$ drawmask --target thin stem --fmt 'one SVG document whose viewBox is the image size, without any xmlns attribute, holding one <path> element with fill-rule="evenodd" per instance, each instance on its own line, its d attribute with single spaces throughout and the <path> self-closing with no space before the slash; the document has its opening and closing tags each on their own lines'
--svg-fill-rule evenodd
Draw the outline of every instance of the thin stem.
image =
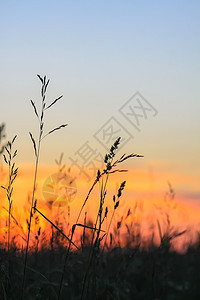
<svg viewBox="0 0 200 300">
<path fill-rule="evenodd" d="M 84 296 L 84 292 L 86 283 L 91 265 L 93 260 L 94 254 L 94 250 L 98 242 L 99 237 L 101 229 L 102 221 L 102 214 L 103 204 L 105 199 L 106 187 L 108 182 L 109 174 L 107 174 L 106 179 L 104 185 L 103 182 L 103 178 L 102 180 L 102 184 L 100 194 L 100 201 L 99 208 L 95 224 L 95 230 L 93 233 L 93 235 L 91 245 L 89 260 L 87 268 L 84 276 L 81 295 L 81 300 L 82 300 Z M 94 236 L 95 234 L 98 221 L 99 218 L 99 227 L 97 231 L 97 235 L 95 241 L 93 246 Z"/>
<path fill-rule="evenodd" d="M 61 277 L 59 289 L 58 296 L 58 300 L 60 300 L 60 299 L 62 288 L 64 278 L 64 274 L 66 265 L 68 259 L 71 246 L 74 233 L 75 229 L 75 227 L 73 224 L 72 229 L 71 237 L 70 239 L 67 251 L 64 262 L 63 269 Z"/>
<path fill-rule="evenodd" d="M 108 235 L 110 230 L 111 225 L 114 215 L 115 209 L 112 214 L 110 222 L 108 228 L 105 239 L 104 244 L 102 251 L 103 254 L 105 247 L 107 240 Z"/>
<path fill-rule="evenodd" d="M 35 169 L 34 180 L 32 196 L 31 206 L 30 213 L 28 228 L 28 233 L 26 249 L 25 257 L 24 268 L 23 274 L 22 289 L 22 300 L 23 300 L 24 293 L 25 279 L 26 272 L 27 260 L 29 246 L 30 236 L 31 227 L 32 219 L 32 215 L 33 207 L 35 196 L 36 183 L 37 177 L 38 166 L 40 150 L 41 140 L 39 137 L 38 149 L 36 157 Z"/>
<path fill-rule="evenodd" d="M 108 180 L 109 174 L 107 174 L 105 184 L 103 189 L 103 183 L 102 184 L 102 185 L 101 189 L 100 194 L 102 198 L 102 193 L 103 195 L 105 194 L 105 190 Z M 94 239 L 94 235 L 96 231 L 96 229 L 93 233 L 91 245 L 91 250 L 92 248 Z M 95 226 L 95 230 L 97 225 L 99 214 L 98 212 L 96 219 Z M 100 211 L 101 203 L 101 198 L 100 199 L 100 204 L 99 209 Z M 103 182 L 103 178 L 102 181 Z"/>
<path fill-rule="evenodd" d="M 61 277 L 59 289 L 58 296 L 58 300 L 60 300 L 60 299 L 62 288 L 64 277 L 65 268 L 66 266 L 69 255 L 70 250 L 72 243 L 73 245 L 72 239 L 73 241 L 73 237 L 75 230 L 76 226 L 78 226 L 85 227 L 83 226 L 85 225 L 79 224 L 74 224 L 72 227 L 72 231 L 71 236 L 70 238 L 68 247 L 67 252 L 65 256 L 64 264 L 63 265 L 63 269 Z M 87 228 L 94 230 L 96 228 L 93 228 L 89 226 L 85 226 Z"/>
<path fill-rule="evenodd" d="M 95 180 L 86 197 L 82 206 L 80 210 L 77 218 L 76 222 L 77 224 L 79 220 L 84 207 L 92 191 L 94 187 L 98 181 L 96 180 Z"/>
<path fill-rule="evenodd" d="M 72 240 L 71 240 L 66 236 L 62 230 L 61 230 L 52 222 L 40 211 L 36 208 L 34 208 L 45 220 L 49 222 L 52 226 L 53 227 L 58 231 L 70 242 L 71 242 L 72 245 L 78 250 L 80 249 L 76 246 L 77 245 L 73 243 Z"/>
<path fill-rule="evenodd" d="M 102 254 L 103 253 L 106 243 L 108 234 L 110 230 L 111 225 L 114 215 L 115 211 L 119 205 L 119 198 L 121 197 L 123 189 L 124 189 L 126 181 L 122 182 L 119 189 L 118 188 L 117 199 L 116 201 L 114 200 L 115 203 L 113 212 L 111 218 L 108 229 L 107 231 L 105 240 L 104 245 L 102 250 Z M 113 199 L 115 199 L 114 197 Z"/>
<path fill-rule="evenodd" d="M 75 230 L 74 226 L 78 225 L 78 222 L 80 218 L 82 212 L 87 202 L 92 191 L 99 180 L 107 173 L 107 177 L 105 186 L 103 190 L 104 194 L 103 193 L 103 197 L 105 197 L 105 191 L 108 178 L 109 174 L 111 174 L 117 172 L 123 172 L 127 170 L 111 170 L 115 167 L 120 163 L 132 157 L 140 157 L 142 156 L 136 154 L 132 154 L 127 156 L 125 154 L 113 163 L 113 159 L 115 155 L 114 150 L 115 152 L 118 147 L 118 146 L 120 138 L 114 143 L 114 148 L 112 147 L 109 155 L 106 155 L 105 162 L 107 162 L 106 168 L 100 173 L 100 171 L 98 171 L 98 173 L 97 177 L 94 181 L 83 203 L 78 215 L 76 222 L 73 226 L 72 229 L 72 233 L 71 240 L 69 243 L 68 249 L 66 254 L 65 257 L 63 270 L 61 279 L 60 284 L 58 299 L 59 300 L 60 298 L 63 281 L 65 268 L 66 264 L 68 258 L 71 245 L 71 242 L 73 238 L 73 227 Z M 92 251 L 90 253 L 90 260 L 88 265 L 88 269 L 86 273 L 90 270 L 89 269 L 93 256 L 93 248 L 95 247 L 92 247 Z M 102 222 L 100 216 L 99 230 L 97 234 L 97 237 L 95 241 L 95 245 L 98 240 L 101 226 Z M 97 223 L 98 219 L 98 215 L 96 220 L 95 227 L 95 232 L 96 230 Z M 83 296 L 83 293 L 84 287 L 82 290 L 81 300 Z M 84 277 L 86 278 L 87 277 L 87 273 Z M 94 238 L 94 233 L 93 236 L 92 241 Z M 85 285 L 85 283 L 82 284 Z"/>
<path fill-rule="evenodd" d="M 44 112 L 47 108 L 48 109 L 54 105 L 61 97 L 60 97 L 55 100 L 47 107 L 46 106 L 45 97 L 46 99 L 46 92 L 49 82 L 49 80 L 46 81 L 46 77 L 45 75 L 43 79 L 40 75 L 37 75 L 40 80 L 42 83 L 41 92 L 42 102 L 42 106 L 40 118 L 39 117 L 38 113 L 37 108 L 32 100 L 31 101 L 33 108 L 38 120 L 39 120 L 39 130 L 38 147 L 37 147 L 34 139 L 31 133 L 29 132 L 31 139 L 32 140 L 35 153 L 36 160 L 35 161 L 35 169 L 33 187 L 31 206 L 28 227 L 28 233 L 26 249 L 25 255 L 25 259 L 23 275 L 22 286 L 22 300 L 23 300 L 24 295 L 25 279 L 27 264 L 27 260 L 29 247 L 31 228 L 32 219 L 33 215 L 33 209 L 36 209 L 36 202 L 34 206 L 35 199 L 35 195 L 37 176 L 39 160 L 41 142 L 43 138 L 44 117 Z M 58 127 L 57 127 L 47 133 L 47 135 L 48 135 L 55 131 L 67 126 L 67 124 L 65 124 Z"/>
<path fill-rule="evenodd" d="M 11 222 L 10 222 L 11 206 L 10 192 L 11 184 L 11 175 L 10 164 L 10 160 L 9 162 L 9 181 L 8 190 L 8 194 L 9 210 L 8 225 L 8 254 L 9 256 L 10 244 L 10 226 Z"/>
</svg>

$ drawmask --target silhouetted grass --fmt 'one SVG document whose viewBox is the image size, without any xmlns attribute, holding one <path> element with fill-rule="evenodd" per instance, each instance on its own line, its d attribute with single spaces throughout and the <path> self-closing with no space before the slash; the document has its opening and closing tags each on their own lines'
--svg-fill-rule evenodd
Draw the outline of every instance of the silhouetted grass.
<svg viewBox="0 0 200 300">
<path fill-rule="evenodd" d="M 48 105 L 46 101 L 46 92 L 50 81 L 38 75 L 41 85 L 41 106 L 40 113 L 35 103 L 31 99 L 31 104 L 39 124 L 38 142 L 30 132 L 30 136 L 35 154 L 35 169 L 32 196 L 29 200 L 30 212 L 26 230 L 12 213 L 12 201 L 13 183 L 17 175 L 17 170 L 12 161 L 18 152 L 12 153 L 12 148 L 15 138 L 9 143 L 1 143 L 5 138 L 5 125 L 0 125 L 0 154 L 4 155 L 4 161 L 9 167 L 9 178 L 7 187 L 3 186 L 7 193 L 8 205 L 8 221 L 7 242 L 0 241 L 0 299 L 7 299 L 14 300 L 23 299 L 27 300 L 36 299 L 47 300 L 60 299 L 92 299 L 146 299 L 153 300 L 164 299 L 168 300 L 179 299 L 200 299 L 200 290 L 199 286 L 200 274 L 200 239 L 196 242 L 196 247 L 189 247 L 185 254 L 179 254 L 170 250 L 173 240 L 186 232 L 185 230 L 179 231 L 172 226 L 170 216 L 170 210 L 165 214 L 166 220 L 166 228 L 162 228 L 160 219 L 156 220 L 160 243 L 157 247 L 154 236 L 150 237 L 146 248 L 140 232 L 140 225 L 132 223 L 127 224 L 126 219 L 132 214 L 136 213 L 137 205 L 128 209 L 127 214 L 114 224 L 114 216 L 120 205 L 120 201 L 126 182 L 123 178 L 117 193 L 113 197 L 113 207 L 112 211 L 104 204 L 107 194 L 108 182 L 113 173 L 121 172 L 122 174 L 128 170 L 121 169 L 121 164 L 129 159 L 143 157 L 137 154 L 123 155 L 117 159 L 117 152 L 120 141 L 120 136 L 111 147 L 104 159 L 104 168 L 98 171 L 93 183 L 81 206 L 75 224 L 70 224 L 70 210 L 66 212 L 69 221 L 58 211 L 56 218 L 52 219 L 38 208 L 35 195 L 41 143 L 44 138 L 68 124 L 63 124 L 44 134 L 44 113 L 63 97 L 61 96 Z M 90 195 L 96 185 L 100 186 L 99 207 L 95 220 L 88 220 L 86 211 L 83 224 L 79 221 Z M 11 218 L 15 225 L 21 232 L 21 238 L 27 243 L 25 248 L 20 247 L 16 241 L 16 236 L 13 232 L 11 239 Z M 45 219 L 50 228 L 51 236 L 41 231 L 40 218 Z M 121 247 L 121 240 L 120 233 L 123 227 L 126 231 L 125 245 Z M 79 244 L 75 239 L 76 228 L 83 229 Z M 61 155 L 60 161 L 56 161 L 60 173 L 65 173 Z M 167 197 L 173 201 L 175 194 L 170 184 Z M 105 232 L 103 225 L 107 218 L 108 227 Z M 52 211 L 52 203 L 48 202 L 47 207 Z M 33 238 L 31 250 L 30 246 L 31 234 Z M 34 224 L 35 231 L 32 230 Z"/>
<path fill-rule="evenodd" d="M 167 299 L 176 299 L 180 300 L 199 299 L 200 293 L 199 283 L 200 277 L 200 245 L 195 249 L 190 247 L 186 254 L 182 255 L 175 252 L 171 252 L 167 249 L 152 247 L 148 251 L 137 248 L 115 248 L 107 252 L 104 252 L 102 256 L 97 255 L 95 263 L 92 267 L 86 288 L 85 295 L 85 299 Z M 33 268 L 28 268 L 29 274 L 25 291 L 26 299 L 57 299 L 57 293 L 59 288 L 60 280 L 66 249 L 62 247 L 53 250 L 53 255 L 50 249 L 42 249 L 38 252 L 29 253 L 29 263 Z M 88 263 L 88 255 L 91 249 L 86 249 L 82 252 L 70 252 L 67 267 L 64 275 L 61 299 L 80 299 L 83 279 Z M 23 257 L 21 252 L 13 252 L 10 259 L 12 271 L 9 278 L 12 283 L 12 290 L 6 291 L 6 298 L 4 296 L 4 271 L 7 254 L 3 249 L 0 252 L 0 258 L 1 268 L 0 274 L 1 278 L 0 299 L 19 299 L 21 295 L 21 280 L 23 273 L 23 268 L 22 261 Z"/>
</svg>

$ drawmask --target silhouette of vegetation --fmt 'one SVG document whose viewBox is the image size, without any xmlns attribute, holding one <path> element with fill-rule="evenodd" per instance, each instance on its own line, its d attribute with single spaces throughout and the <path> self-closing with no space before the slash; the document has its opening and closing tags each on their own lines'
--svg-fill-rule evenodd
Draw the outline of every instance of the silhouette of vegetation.
<svg viewBox="0 0 200 300">
<path fill-rule="evenodd" d="M 127 170 L 121 168 L 121 164 L 131 158 L 139 158 L 143 157 L 134 153 L 117 158 L 117 151 L 120 144 L 120 136 L 111 146 L 110 150 L 105 156 L 103 169 L 98 171 L 93 183 L 82 203 L 75 224 L 70 223 L 70 209 L 66 205 L 67 209 L 58 207 L 55 215 L 53 217 L 53 201 L 46 202 L 46 209 L 44 213 L 37 206 L 37 200 L 35 196 L 37 185 L 37 175 L 41 143 L 45 137 L 62 128 L 68 124 L 61 125 L 44 134 L 44 118 L 46 111 L 62 98 L 62 95 L 48 105 L 46 101 L 46 92 L 50 81 L 38 75 L 41 85 L 41 107 L 40 114 L 36 104 L 31 99 L 31 104 L 39 124 L 38 142 L 29 132 L 35 155 L 35 171 L 32 194 L 28 198 L 28 203 L 30 207 L 25 228 L 14 214 L 12 210 L 12 203 L 13 184 L 17 177 L 18 170 L 13 162 L 17 152 L 12 149 L 16 136 L 11 142 L 5 143 L 5 124 L 0 125 L 0 154 L 8 168 L 8 185 L 2 183 L 8 202 L 8 208 L 2 207 L 8 214 L 6 218 L 6 229 L 0 240 L 0 299 L 21 300 L 39 299 L 43 300 L 66 299 L 121 299 L 146 299 L 153 300 L 158 299 L 169 300 L 200 299 L 200 290 L 199 286 L 200 274 L 200 237 L 194 246 L 188 245 L 187 251 L 183 254 L 172 251 L 173 241 L 186 233 L 186 230 L 179 230 L 173 226 L 170 216 L 171 211 L 176 208 L 174 200 L 175 194 L 171 184 L 164 200 L 167 208 L 164 212 L 162 206 L 154 208 L 160 212 L 160 216 L 156 221 L 156 226 L 147 242 L 143 240 L 140 223 L 133 220 L 127 223 L 129 217 L 137 214 L 137 210 L 142 210 L 137 202 L 131 207 L 116 222 L 115 215 L 120 209 L 122 193 L 126 187 L 126 182 L 123 178 L 118 190 L 111 198 L 112 206 L 108 207 L 105 203 L 108 192 L 108 183 L 111 175 L 118 172 L 124 174 Z M 86 204 L 94 188 L 99 185 L 98 211 L 95 220 L 89 219 L 85 210 Z M 62 162 L 63 154 L 60 159 L 56 160 L 59 176 L 67 177 L 71 170 L 66 171 Z M 49 231 L 41 231 L 41 218 L 49 225 Z M 15 231 L 16 227 L 20 233 L 18 237 Z M 159 237 L 158 243 L 155 238 L 156 232 Z M 81 223 L 81 216 L 84 212 L 83 223 Z M 19 236 L 23 243 L 19 244 L 18 240 Z M 27 205 L 24 211 L 27 217 Z M 104 226 L 106 222 L 109 226 Z"/>
</svg>

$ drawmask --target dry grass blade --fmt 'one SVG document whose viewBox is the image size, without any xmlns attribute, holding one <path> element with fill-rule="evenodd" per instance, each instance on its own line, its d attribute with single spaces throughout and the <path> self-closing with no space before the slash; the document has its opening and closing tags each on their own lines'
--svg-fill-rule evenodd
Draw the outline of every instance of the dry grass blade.
<svg viewBox="0 0 200 300">
<path fill-rule="evenodd" d="M 49 109 L 51 107 L 59 100 L 63 97 L 63 95 L 59 97 L 52 102 L 45 110 Z"/>
<path fill-rule="evenodd" d="M 60 126 L 55 128 L 47 133 L 43 138 L 43 139 L 47 136 L 55 131 L 62 129 L 60 128 L 64 128 L 69 124 L 62 124 L 64 125 L 60 125 Z"/>
<path fill-rule="evenodd" d="M 4 189 L 7 191 L 7 190 L 8 189 L 3 186 L 0 187 Z"/>
<path fill-rule="evenodd" d="M 8 162 L 5 155 L 3 153 L 4 160 L 7 165 L 8 163 Z"/>
<path fill-rule="evenodd" d="M 161 228 L 160 223 L 157 219 L 157 223 L 159 232 L 160 239 L 162 243 L 162 237 L 163 239 Z"/>
<path fill-rule="evenodd" d="M 11 159 L 11 155 L 10 152 L 6 146 L 5 149 Z"/>
<path fill-rule="evenodd" d="M 46 84 L 44 90 L 44 94 L 46 92 L 48 85 L 50 81 L 49 78 Z"/>
<path fill-rule="evenodd" d="M 35 154 L 36 158 L 37 156 L 37 154 L 36 143 L 30 131 L 29 134 L 33 143 Z"/>
<path fill-rule="evenodd" d="M 34 109 L 34 111 L 37 117 L 39 118 L 37 110 L 35 105 L 33 101 L 31 99 L 30 101 Z"/>
<path fill-rule="evenodd" d="M 42 83 L 43 85 L 43 79 L 38 73 L 37 75 L 38 77 Z"/>
<path fill-rule="evenodd" d="M 176 233 L 174 233 L 174 238 L 178 237 L 186 233 L 187 231 L 188 230 L 183 230 L 183 231 Z"/>
<path fill-rule="evenodd" d="M 13 144 L 17 137 L 17 135 L 15 135 L 11 143 L 12 144 Z"/>
<path fill-rule="evenodd" d="M 15 158 L 16 154 L 17 156 L 17 151 L 16 149 L 13 155 L 12 159 Z"/>
<path fill-rule="evenodd" d="M 125 156 L 125 154 L 120 157 L 120 159 L 116 160 L 114 164 L 112 165 L 115 166 L 119 163 L 121 163 L 125 161 L 130 158 L 136 157 L 137 158 L 141 158 L 145 156 L 141 155 L 140 155 L 132 153 L 132 154 Z"/>
<path fill-rule="evenodd" d="M 117 172 L 121 173 L 128 172 L 128 170 L 122 169 L 118 169 L 116 170 L 115 170 L 108 172 L 108 174 L 112 174 Z"/>
<path fill-rule="evenodd" d="M 79 249 L 79 247 L 75 245 L 72 241 L 73 240 L 71 240 L 66 236 L 62 230 L 61 230 L 52 222 L 41 212 L 35 207 L 34 208 L 35 212 L 36 211 L 47 221 L 57 230 L 72 244 L 78 251 Z"/>
<path fill-rule="evenodd" d="M 81 224 L 73 224 L 76 226 L 84 227 L 85 228 L 93 230 L 99 230 L 97 228 L 85 225 Z M 105 232 L 105 230 L 100 230 L 101 232 Z"/>
</svg>

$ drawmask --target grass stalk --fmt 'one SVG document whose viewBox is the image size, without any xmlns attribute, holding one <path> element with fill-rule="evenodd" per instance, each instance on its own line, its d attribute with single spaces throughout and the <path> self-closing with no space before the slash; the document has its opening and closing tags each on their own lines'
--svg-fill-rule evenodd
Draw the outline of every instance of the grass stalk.
<svg viewBox="0 0 200 300">
<path fill-rule="evenodd" d="M 110 149 L 110 151 L 105 157 L 104 162 L 106 165 L 105 169 L 101 172 L 98 170 L 96 179 L 94 181 L 82 205 L 77 218 L 76 222 L 72 227 L 72 232 L 68 248 L 65 256 L 62 274 L 60 282 L 60 284 L 58 296 L 58 300 L 60 300 L 61 292 L 63 283 L 64 275 L 65 270 L 71 246 L 71 242 L 73 239 L 73 237 L 76 225 L 78 225 L 79 220 L 82 212 L 88 200 L 91 193 L 96 185 L 99 181 L 105 174 L 107 175 L 106 184 L 107 186 L 108 176 L 111 174 L 118 172 L 126 172 L 127 170 L 120 169 L 116 169 L 117 166 L 128 159 L 134 157 L 143 157 L 143 156 L 135 154 L 131 154 L 127 156 L 125 154 L 120 157 L 121 158 L 113 162 L 113 159 L 120 143 L 120 136 L 115 142 Z M 93 255 L 93 249 L 91 249 L 91 251 L 88 265 L 88 271 L 85 272 L 88 274 L 92 259 Z M 106 186 L 101 190 L 101 195 L 103 191 L 104 195 L 105 194 Z M 82 293 L 81 298 L 83 297 L 84 287 L 82 289 Z M 96 232 L 96 229 L 97 221 L 94 229 Z M 83 285 L 85 286 L 85 284 L 83 281 Z M 95 240 L 98 241 L 98 238 Z M 97 215 L 97 219 L 98 221 L 98 217 Z M 87 279 L 87 275 L 85 275 L 86 277 Z M 98 236 L 99 238 L 99 233 Z"/>
<path fill-rule="evenodd" d="M 29 132 L 32 141 L 35 154 L 35 168 L 33 186 L 31 205 L 29 218 L 28 227 L 28 232 L 26 248 L 25 253 L 24 267 L 22 285 L 22 300 L 23 300 L 24 296 L 25 281 L 26 273 L 27 261 L 29 246 L 30 240 L 31 226 L 33 214 L 34 205 L 35 199 L 35 194 L 37 178 L 38 169 L 39 161 L 40 154 L 41 142 L 44 138 L 55 131 L 67 126 L 67 124 L 60 125 L 60 126 L 53 129 L 43 136 L 44 122 L 44 117 L 45 111 L 53 106 L 56 102 L 62 98 L 62 96 L 61 96 L 54 100 L 51 104 L 47 106 L 46 101 L 46 93 L 49 82 L 49 80 L 46 80 L 46 76 L 45 75 L 43 79 L 40 75 L 37 75 L 41 82 L 41 96 L 42 100 L 41 107 L 41 112 L 40 116 L 39 116 L 37 108 L 34 102 L 31 99 L 31 103 L 33 107 L 36 116 L 39 122 L 39 134 L 37 146 L 33 135 Z"/>
<path fill-rule="evenodd" d="M 17 154 L 17 150 L 14 151 L 14 154 L 12 154 L 12 147 L 15 140 L 17 136 L 15 136 L 12 141 L 13 142 L 8 142 L 7 148 L 5 145 L 5 149 L 7 153 L 7 157 L 6 155 L 3 155 L 5 163 L 8 165 L 8 173 L 9 177 L 8 184 L 7 188 L 3 186 L 0 187 L 7 191 L 8 209 L 8 229 L 7 240 L 7 244 L 8 254 L 10 250 L 10 241 L 11 215 L 12 204 L 13 202 L 12 198 L 13 188 L 13 184 L 17 176 L 18 172 L 18 168 L 15 169 L 15 163 L 12 163 L 13 159 L 15 158 Z"/>
<path fill-rule="evenodd" d="M 117 197 L 117 201 L 115 195 L 113 197 L 114 207 L 111 218 L 109 224 L 107 232 L 105 238 L 104 245 L 102 251 L 103 253 L 106 245 L 108 235 L 110 231 L 111 226 L 114 216 L 115 212 L 119 205 L 119 198 L 121 197 L 121 193 L 125 186 L 126 181 L 125 181 L 123 182 L 122 182 L 119 189 L 118 190 Z"/>
<path fill-rule="evenodd" d="M 106 190 L 109 177 L 110 174 L 117 172 L 123 172 L 127 170 L 114 169 L 112 168 L 117 167 L 118 163 L 120 163 L 129 158 L 134 156 L 141 157 L 138 155 L 132 154 L 128 156 L 123 155 L 119 160 L 116 160 L 113 164 L 113 160 L 116 154 L 120 141 L 121 138 L 118 138 L 115 142 L 110 149 L 110 151 L 105 157 L 104 162 L 106 165 L 105 169 L 101 172 L 98 169 L 97 177 L 92 186 L 85 200 L 78 216 L 78 220 L 79 218 L 81 213 L 87 201 L 92 190 L 96 184 L 101 178 L 102 182 L 100 192 L 100 203 L 98 212 L 96 220 L 95 227 L 95 229 L 99 220 L 99 229 L 94 231 L 91 244 L 91 248 L 87 267 L 83 280 L 81 296 L 81 300 L 84 298 L 84 294 L 86 282 L 89 274 L 89 271 L 93 262 L 94 255 L 95 249 L 99 249 L 100 243 L 103 238 L 100 238 L 100 233 L 102 224 L 107 215 L 108 211 L 108 210 L 107 206 L 105 210 L 105 215 L 103 219 L 102 218 L 103 208 L 107 190 Z M 118 192 L 119 197 L 118 198 L 121 196 L 121 190 L 124 188 L 125 182 L 123 184 L 122 183 Z M 118 207 L 119 203 L 119 199 L 115 205 L 114 210 Z M 106 179 L 104 184 L 103 182 L 103 177 L 106 173 Z M 93 245 L 95 231 L 97 234 L 94 244 Z M 112 221 L 111 219 L 110 226 Z M 105 242 L 104 245 L 105 247 Z"/>
<path fill-rule="evenodd" d="M 5 162 L 8 166 L 8 186 L 6 187 L 2 186 L 0 187 L 7 191 L 8 209 L 8 222 L 7 241 L 7 250 L 8 258 L 7 256 L 8 268 L 7 275 L 8 279 L 10 278 L 10 245 L 11 227 L 11 223 L 12 207 L 13 199 L 12 201 L 13 188 L 13 184 L 17 176 L 18 172 L 18 168 L 15 168 L 15 163 L 13 163 L 13 159 L 15 158 L 17 154 L 17 150 L 13 151 L 15 152 L 13 154 L 12 147 L 14 142 L 17 136 L 15 136 L 12 140 L 12 141 L 7 143 L 7 146 L 5 146 L 6 154 L 3 154 L 4 160 Z M 7 284 L 7 291 L 8 293 L 11 289 L 10 282 L 8 280 Z"/>
</svg>

